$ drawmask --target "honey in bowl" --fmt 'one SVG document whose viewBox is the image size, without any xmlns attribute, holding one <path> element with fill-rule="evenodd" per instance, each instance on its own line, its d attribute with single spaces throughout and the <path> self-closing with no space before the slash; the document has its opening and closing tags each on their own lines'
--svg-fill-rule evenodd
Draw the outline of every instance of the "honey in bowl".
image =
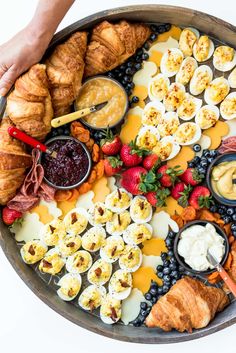
<svg viewBox="0 0 236 353">
<path fill-rule="evenodd" d="M 88 80 L 81 88 L 79 95 L 76 101 L 76 109 L 78 110 L 102 103 L 107 101 L 108 102 L 102 109 L 87 116 L 83 119 L 84 123 L 95 129 L 100 129 L 108 127 L 113 127 L 119 123 L 123 118 L 127 110 L 128 106 L 128 99 L 125 91 L 121 85 L 117 81 L 104 76 L 98 76 Z"/>
</svg>

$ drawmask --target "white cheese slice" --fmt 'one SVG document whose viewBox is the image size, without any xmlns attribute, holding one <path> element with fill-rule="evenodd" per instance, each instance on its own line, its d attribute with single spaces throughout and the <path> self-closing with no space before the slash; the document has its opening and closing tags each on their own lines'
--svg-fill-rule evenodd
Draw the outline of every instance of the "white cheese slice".
<svg viewBox="0 0 236 353">
<path fill-rule="evenodd" d="M 159 212 L 154 214 L 152 219 L 150 223 L 153 228 L 153 238 L 160 238 L 164 239 L 167 237 L 169 229 L 169 227 L 175 232 L 179 232 L 179 228 L 177 224 L 174 220 L 172 220 L 170 216 L 167 212 L 163 211 L 161 211 Z"/>
<path fill-rule="evenodd" d="M 143 67 L 141 70 L 137 71 L 133 77 L 133 81 L 136 86 L 143 86 L 148 87 L 149 82 L 152 77 L 157 73 L 157 66 L 154 62 L 150 62 L 147 61 L 143 62 Z"/>
<path fill-rule="evenodd" d="M 30 241 L 36 239 L 40 239 L 40 232 L 41 228 L 45 225 L 39 220 L 39 216 L 37 213 L 33 213 L 27 212 L 23 217 L 22 224 L 13 224 L 11 228 L 11 232 L 15 234 L 15 238 L 17 242 L 26 241 L 24 242 Z"/>
<path fill-rule="evenodd" d="M 62 213 L 61 209 L 57 207 L 57 205 L 56 201 L 52 201 L 48 202 L 42 199 L 41 198 L 39 205 L 39 206 L 41 205 L 42 206 L 46 206 L 48 209 L 49 214 L 53 216 L 55 218 L 61 217 Z"/>
<path fill-rule="evenodd" d="M 87 209 L 88 209 L 94 206 L 92 199 L 93 201 L 94 196 L 94 192 L 92 191 L 88 191 L 87 193 L 80 195 L 76 204 L 76 208 L 79 207 L 81 207 Z"/>
<path fill-rule="evenodd" d="M 152 51 L 157 51 L 163 53 L 168 49 L 174 48 L 178 48 L 179 46 L 178 41 L 175 39 L 171 37 L 169 37 L 167 41 L 163 42 L 159 42 L 155 44 L 149 49 L 148 53 L 151 55 Z"/>
<path fill-rule="evenodd" d="M 156 268 L 158 265 L 162 265 L 163 264 L 162 260 L 160 256 L 148 255 L 144 255 L 143 253 L 142 261 L 142 265 L 140 266 L 145 267 L 149 267 L 153 268 L 156 273 Z"/>
<path fill-rule="evenodd" d="M 127 325 L 137 317 L 140 311 L 140 303 L 143 302 L 147 302 L 142 293 L 139 289 L 135 288 L 133 289 L 132 289 L 131 293 L 128 298 L 122 301 L 121 315 L 121 319 L 125 325 Z"/>
</svg>

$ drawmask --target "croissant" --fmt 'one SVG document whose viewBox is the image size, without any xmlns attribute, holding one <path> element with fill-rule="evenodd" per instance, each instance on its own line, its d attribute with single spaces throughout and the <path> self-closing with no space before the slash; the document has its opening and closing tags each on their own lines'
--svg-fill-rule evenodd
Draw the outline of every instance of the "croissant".
<svg viewBox="0 0 236 353">
<path fill-rule="evenodd" d="M 54 110 L 54 114 L 56 117 L 68 113 L 73 102 L 78 95 L 84 71 L 84 58 L 87 46 L 87 32 L 76 32 L 64 43 L 57 46 L 46 62 L 47 74 L 49 79 L 52 102 Z"/>
<path fill-rule="evenodd" d="M 96 26 L 94 28 L 92 32 L 91 41 L 88 46 L 85 61 L 86 64 L 85 69 L 85 77 L 101 74 L 113 69 L 125 61 L 134 54 L 137 49 L 143 45 L 150 35 L 150 30 L 148 26 L 143 24 L 132 24 L 123 20 L 116 24 L 112 24 L 107 21 L 104 21 Z"/>
<path fill-rule="evenodd" d="M 17 140 L 12 138 L 8 133 L 7 130 L 11 123 L 8 117 L 4 117 L 0 125 L 0 204 L 3 205 L 7 204 L 7 202 L 15 196 L 17 190 L 21 185 L 24 181 L 26 169 L 31 166 L 32 160 L 30 155 L 25 152 L 25 148 L 23 144 Z"/>
<path fill-rule="evenodd" d="M 46 66 L 41 64 L 35 64 L 26 73 L 16 80 L 14 91 L 8 96 L 6 110 L 7 114 L 11 120 L 17 127 L 33 137 L 42 141 L 51 130 L 51 120 L 53 116 L 53 112 L 50 95 L 48 88 L 48 82 L 46 74 Z"/>
<path fill-rule="evenodd" d="M 207 326 L 210 321 L 214 318 L 216 312 L 222 311 L 229 302 L 227 295 L 221 289 L 213 287 L 208 287 L 198 280 L 186 277 L 177 282 L 166 295 L 160 298 L 158 302 L 153 306 L 151 311 L 146 320 L 146 325 L 149 327 L 159 327 L 166 331 L 171 331 L 171 329 L 175 329 L 181 332 L 187 331 L 192 332 L 192 328 L 199 329 Z"/>
</svg>

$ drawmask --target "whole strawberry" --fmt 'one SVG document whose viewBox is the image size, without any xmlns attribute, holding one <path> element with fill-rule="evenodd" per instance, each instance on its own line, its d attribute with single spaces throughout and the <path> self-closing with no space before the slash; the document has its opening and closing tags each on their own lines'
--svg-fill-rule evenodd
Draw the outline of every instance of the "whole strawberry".
<svg viewBox="0 0 236 353">
<path fill-rule="evenodd" d="M 178 178 L 178 176 L 182 174 L 183 172 L 178 165 L 173 168 L 168 167 L 168 165 L 162 165 L 157 171 L 161 185 L 164 187 L 170 187 L 174 185 Z"/>
<path fill-rule="evenodd" d="M 104 159 L 104 168 L 106 176 L 110 177 L 120 172 L 122 168 L 123 163 L 120 159 L 119 157 L 108 157 Z"/>
<path fill-rule="evenodd" d="M 180 182 L 173 186 L 173 187 L 171 191 L 171 195 L 174 199 L 178 200 L 178 202 L 182 207 L 186 207 L 188 205 L 188 201 L 189 195 L 192 189 L 192 188 L 189 184 L 187 187 L 184 182 Z"/>
<path fill-rule="evenodd" d="M 102 150 L 104 154 L 111 156 L 118 154 L 121 149 L 122 145 L 122 143 L 120 138 L 118 135 L 114 136 L 111 130 L 108 128 L 104 134 L 105 135 L 103 139 L 100 141 L 100 145 Z"/>
<path fill-rule="evenodd" d="M 194 186 L 200 183 L 201 183 L 202 180 L 204 176 L 200 174 L 199 173 L 196 168 L 189 168 L 185 170 L 183 174 L 180 175 L 180 178 L 185 184 Z"/>
<path fill-rule="evenodd" d="M 209 189 L 207 187 L 203 186 L 196 186 L 191 193 L 189 199 L 189 205 L 195 208 L 195 209 L 199 209 L 204 207 L 209 208 L 212 202 L 212 198 L 211 198 Z"/>
<path fill-rule="evenodd" d="M 161 162 L 160 161 L 159 157 L 155 154 L 151 154 L 147 156 L 143 159 L 143 163 L 142 163 L 144 168 L 148 170 L 152 169 L 155 166 L 159 166 L 157 165 Z"/>
<path fill-rule="evenodd" d="M 22 213 L 15 210 L 11 209 L 7 207 L 4 207 L 2 211 L 2 216 L 3 222 L 7 225 L 12 225 L 14 222 L 22 217 Z"/>
<path fill-rule="evenodd" d="M 166 199 L 170 194 L 170 192 L 168 188 L 162 188 L 155 191 L 151 191 L 145 194 L 145 196 L 150 204 L 155 207 L 161 207 L 166 206 Z"/>
<path fill-rule="evenodd" d="M 136 141 L 132 141 L 128 144 L 124 144 L 121 149 L 120 154 L 121 159 L 126 167 L 133 167 L 141 163 L 143 159 L 143 155 L 148 151 L 138 148 L 137 144 L 136 146 Z"/>
<path fill-rule="evenodd" d="M 154 172 L 150 171 L 149 172 L 144 168 L 140 166 L 138 166 L 128 169 L 122 173 L 121 184 L 121 186 L 127 190 L 129 192 L 134 195 L 137 195 L 147 193 L 147 192 L 157 190 L 159 184 L 157 180 L 157 178 Z"/>
</svg>

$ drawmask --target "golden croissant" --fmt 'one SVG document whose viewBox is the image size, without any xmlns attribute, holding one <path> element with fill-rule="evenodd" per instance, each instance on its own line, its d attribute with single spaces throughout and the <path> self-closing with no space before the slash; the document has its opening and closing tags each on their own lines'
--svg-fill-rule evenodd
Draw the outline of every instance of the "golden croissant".
<svg viewBox="0 0 236 353">
<path fill-rule="evenodd" d="M 143 24 L 132 24 L 123 20 L 116 24 L 112 24 L 107 21 L 104 21 L 93 28 L 91 37 L 91 41 L 87 49 L 85 60 L 86 65 L 85 68 L 85 77 L 101 74 L 113 69 L 124 62 L 135 53 L 135 51 L 143 45 L 150 35 L 150 30 L 148 26 Z"/>
<path fill-rule="evenodd" d="M 192 333 L 192 329 L 199 329 L 207 326 L 209 322 L 213 319 L 216 313 L 222 311 L 227 304 L 229 304 L 229 299 L 222 289 L 212 287 L 208 287 L 198 280 L 186 277 L 177 282 L 168 293 L 161 297 L 153 307 L 145 322 L 148 327 L 157 327 L 161 328 L 165 331 L 171 331 L 173 328 L 181 332 L 187 331 Z"/>
<path fill-rule="evenodd" d="M 57 46 L 46 62 L 47 72 L 50 85 L 50 90 L 54 112 L 54 116 L 60 116 L 70 112 L 70 107 L 77 96 L 80 88 L 84 71 L 84 58 L 87 46 L 87 32 L 76 32 L 65 42 Z"/>
<path fill-rule="evenodd" d="M 7 204 L 7 202 L 15 196 L 17 189 L 19 189 L 24 180 L 27 168 L 31 166 L 32 160 L 30 155 L 25 152 L 25 148 L 23 144 L 19 141 L 11 137 L 10 136 L 7 131 L 8 127 L 12 125 L 8 117 L 4 117 L 0 125 L 0 204 L 3 205 Z"/>
<path fill-rule="evenodd" d="M 26 73 L 16 80 L 14 90 L 8 97 L 6 110 L 7 114 L 16 127 L 25 132 L 36 139 L 43 140 L 50 131 L 51 129 L 51 120 L 53 116 L 53 112 L 50 94 L 48 88 L 48 81 L 46 73 L 46 66 L 41 64 L 35 64 Z"/>
</svg>

